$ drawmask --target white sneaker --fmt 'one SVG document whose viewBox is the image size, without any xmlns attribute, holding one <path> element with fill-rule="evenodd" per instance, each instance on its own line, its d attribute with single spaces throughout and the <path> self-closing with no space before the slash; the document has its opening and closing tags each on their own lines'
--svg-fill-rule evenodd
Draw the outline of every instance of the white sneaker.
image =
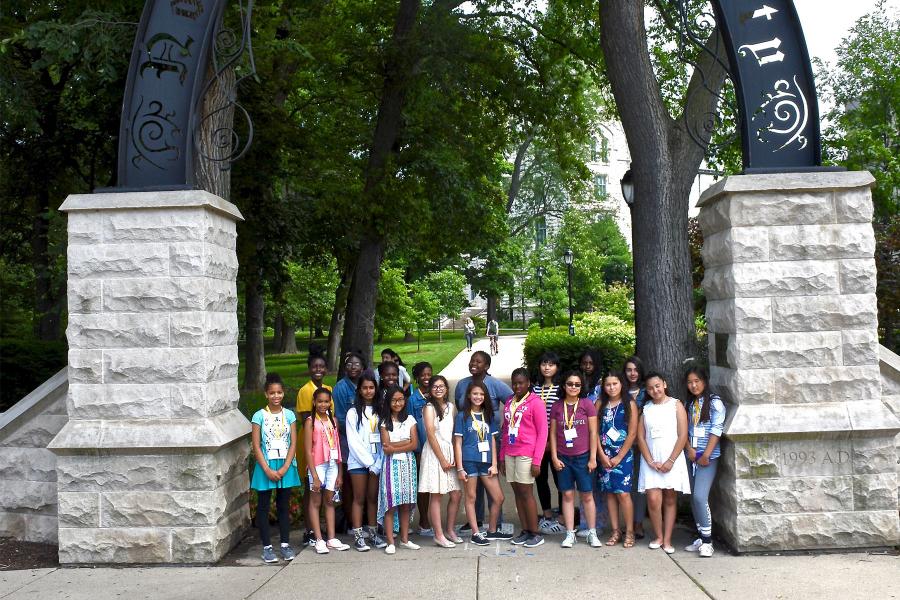
<svg viewBox="0 0 900 600">
<path fill-rule="evenodd" d="M 699 555 L 702 557 L 710 557 L 714 554 L 714 549 L 712 543 L 706 543 L 700 545 L 699 550 Z"/>
<path fill-rule="evenodd" d="M 588 530 L 587 541 L 589 545 L 593 548 L 603 547 L 603 544 L 598 537 L 595 530 L 591 529 L 593 530 Z"/>
<path fill-rule="evenodd" d="M 345 551 L 350 549 L 350 546 L 344 543 L 340 540 L 336 538 L 332 538 L 326 542 L 327 548 L 340 551 Z"/>
<path fill-rule="evenodd" d="M 403 542 L 401 541 L 399 545 L 404 548 L 411 550 L 419 550 L 420 546 L 411 541 Z"/>
<path fill-rule="evenodd" d="M 385 553 L 389 555 L 392 555 L 396 553 L 396 549 L 394 544 L 390 544 L 385 547 Z"/>
<path fill-rule="evenodd" d="M 577 537 L 585 539 L 589 536 L 591 530 L 586 528 L 585 529 L 581 529 L 577 531 L 576 536 Z"/>
<path fill-rule="evenodd" d="M 567 531 L 564 539 L 561 544 L 561 547 L 566 548 L 572 548 L 576 542 L 576 536 L 574 531 Z"/>
<path fill-rule="evenodd" d="M 325 541 L 323 540 L 317 540 L 314 546 L 317 554 L 328 554 L 329 550 Z"/>
<path fill-rule="evenodd" d="M 696 538 L 690 545 L 684 547 L 685 552 L 698 552 L 702 544 L 702 540 L 700 538 Z"/>
</svg>

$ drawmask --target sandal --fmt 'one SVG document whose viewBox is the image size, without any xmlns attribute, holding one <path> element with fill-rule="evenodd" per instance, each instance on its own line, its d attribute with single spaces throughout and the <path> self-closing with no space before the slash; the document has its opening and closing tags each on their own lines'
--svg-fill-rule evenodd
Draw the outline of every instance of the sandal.
<svg viewBox="0 0 900 600">
<path fill-rule="evenodd" d="M 626 548 L 632 548 L 635 544 L 635 536 L 633 532 L 629 533 L 627 531 L 624 538 L 623 547 Z"/>
<path fill-rule="evenodd" d="M 621 535 L 621 530 L 613 530 L 611 535 L 604 545 L 609 546 L 615 546 L 619 542 Z"/>
</svg>

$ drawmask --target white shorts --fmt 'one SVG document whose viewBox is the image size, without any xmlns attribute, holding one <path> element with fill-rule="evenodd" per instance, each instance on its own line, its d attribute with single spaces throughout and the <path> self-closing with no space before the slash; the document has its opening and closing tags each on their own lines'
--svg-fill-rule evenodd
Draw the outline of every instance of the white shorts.
<svg viewBox="0 0 900 600">
<path fill-rule="evenodd" d="M 334 492 L 336 482 L 340 468 L 340 463 L 334 460 L 315 466 L 316 474 L 324 489 Z M 310 488 L 313 484 L 312 472 L 308 470 L 308 476 Z"/>
</svg>

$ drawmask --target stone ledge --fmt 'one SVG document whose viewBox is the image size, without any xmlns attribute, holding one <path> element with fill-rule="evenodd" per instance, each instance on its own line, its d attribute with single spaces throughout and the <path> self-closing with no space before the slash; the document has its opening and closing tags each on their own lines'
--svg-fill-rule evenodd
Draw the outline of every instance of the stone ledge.
<svg viewBox="0 0 900 600">
<path fill-rule="evenodd" d="M 725 536 L 737 551 L 806 550 L 818 550 L 832 548 L 854 548 L 896 546 L 900 539 L 900 525 L 896 509 L 884 511 L 865 511 L 764 515 L 737 515 L 735 521 L 736 531 L 725 531 Z"/>
<path fill-rule="evenodd" d="M 131 209 L 180 208 L 204 207 L 229 216 L 236 220 L 244 220 L 242 214 L 236 206 L 220 197 L 204 190 L 182 190 L 178 191 L 120 192 L 69 195 L 60 207 L 60 212 L 120 210 Z"/>
<path fill-rule="evenodd" d="M 882 402 L 877 401 L 855 401 L 798 405 L 776 404 L 764 404 L 729 406 L 728 420 L 725 431 L 726 437 L 738 441 L 760 441 L 793 440 L 809 438 L 822 439 L 843 439 L 863 437 L 894 436 L 900 431 L 900 422 Z"/>
<path fill-rule="evenodd" d="M 145 528 L 71 528 L 59 527 L 59 558 L 61 564 L 90 563 L 164 563 L 171 562 L 171 531 L 167 529 Z"/>
<path fill-rule="evenodd" d="M 758 192 L 844 190 L 852 188 L 871 188 L 876 179 L 867 171 L 846 171 L 842 172 L 830 171 L 824 172 L 766 174 L 730 176 L 714 184 L 701 194 L 697 207 L 709 205 L 724 194 L 743 192 Z"/>
<path fill-rule="evenodd" d="M 119 420 L 70 420 L 47 447 L 59 456 L 76 454 L 97 455 L 117 454 L 121 455 L 136 454 L 179 454 L 212 452 L 250 435 L 250 422 L 236 408 L 208 418 L 185 419 Z"/>
</svg>

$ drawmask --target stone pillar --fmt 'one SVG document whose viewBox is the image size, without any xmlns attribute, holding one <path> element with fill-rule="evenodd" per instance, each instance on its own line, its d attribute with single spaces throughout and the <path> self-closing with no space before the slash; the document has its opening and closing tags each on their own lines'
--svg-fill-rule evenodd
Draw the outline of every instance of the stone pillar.
<svg viewBox="0 0 900 600">
<path fill-rule="evenodd" d="M 881 401 L 875 288 L 876 280 L 870 185 L 875 181 L 868 172 L 820 172 L 812 173 L 732 176 L 717 183 L 700 196 L 700 218 L 704 238 L 703 257 L 712 386 L 723 395 L 730 409 L 712 506 L 718 531 L 737 551 L 757 551 L 892 546 L 900 542 L 897 490 L 897 456 L 893 440 L 900 423 Z"/>
<path fill-rule="evenodd" d="M 60 209 L 68 214 L 68 423 L 49 445 L 58 457 L 59 551 L 60 563 L 212 563 L 224 555 L 236 542 L 249 521 L 247 468 L 249 423 L 237 409 L 238 327 L 236 312 L 236 221 L 243 218 L 235 206 L 208 192 L 184 191 L 109 193 L 69 196 Z"/>
</svg>

